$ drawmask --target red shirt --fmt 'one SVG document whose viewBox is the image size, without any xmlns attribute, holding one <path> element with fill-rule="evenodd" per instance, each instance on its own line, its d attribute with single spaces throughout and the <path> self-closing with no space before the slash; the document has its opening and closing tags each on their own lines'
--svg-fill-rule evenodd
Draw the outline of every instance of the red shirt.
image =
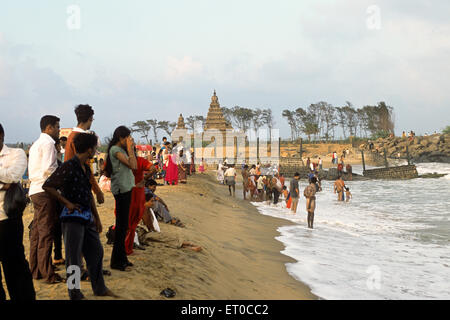
<svg viewBox="0 0 450 320">
<path fill-rule="evenodd" d="M 146 159 L 141 157 L 137 157 L 137 170 L 133 171 L 135 178 L 135 184 L 137 184 L 144 179 L 144 172 L 150 170 L 151 166 L 152 168 L 152 163 L 151 163 Z"/>
</svg>

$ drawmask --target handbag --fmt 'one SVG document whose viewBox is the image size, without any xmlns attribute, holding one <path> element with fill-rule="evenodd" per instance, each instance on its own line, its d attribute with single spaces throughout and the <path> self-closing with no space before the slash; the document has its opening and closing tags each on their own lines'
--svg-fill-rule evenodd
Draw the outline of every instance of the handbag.
<svg viewBox="0 0 450 320">
<path fill-rule="evenodd" d="M 3 207 L 4 207 L 4 211 L 9 219 L 17 218 L 21 218 L 25 209 L 27 204 L 27 200 L 26 195 L 20 183 L 12 183 L 6 191 L 5 193 Z"/>
</svg>

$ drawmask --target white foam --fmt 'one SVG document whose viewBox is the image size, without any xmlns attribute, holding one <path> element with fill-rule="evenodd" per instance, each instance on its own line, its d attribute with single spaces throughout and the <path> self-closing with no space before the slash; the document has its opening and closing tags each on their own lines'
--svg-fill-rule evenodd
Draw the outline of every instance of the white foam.
<svg viewBox="0 0 450 320">
<path fill-rule="evenodd" d="M 374 181 L 348 182 L 354 198 L 348 203 L 338 203 L 330 182 L 323 182 L 323 192 L 317 194 L 317 205 L 313 230 L 306 228 L 305 198 L 300 199 L 297 215 L 291 214 L 289 209 L 267 205 L 263 203 L 254 203 L 260 213 L 292 221 L 298 225 L 281 227 L 277 230 L 282 234 L 277 239 L 285 244 L 284 254 L 293 258 L 298 262 L 286 264 L 287 271 L 294 277 L 310 286 L 314 294 L 326 299 L 450 299 L 450 286 L 447 281 L 450 277 L 450 234 L 448 228 L 441 227 L 443 223 L 448 223 L 450 216 L 450 182 L 446 179 L 417 179 L 409 181 Z"/>
</svg>

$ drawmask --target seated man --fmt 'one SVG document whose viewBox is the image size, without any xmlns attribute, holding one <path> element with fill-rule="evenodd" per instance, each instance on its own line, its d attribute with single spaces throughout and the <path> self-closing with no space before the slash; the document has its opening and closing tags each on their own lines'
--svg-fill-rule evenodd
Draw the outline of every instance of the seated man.
<svg viewBox="0 0 450 320">
<path fill-rule="evenodd" d="M 166 223 L 169 223 L 180 227 L 184 227 L 184 226 L 179 219 L 173 218 L 170 214 L 168 207 L 165 202 L 154 194 L 156 190 L 157 184 L 155 180 L 149 179 L 146 183 L 146 187 L 145 191 L 146 195 L 146 206 L 150 207 L 153 210 L 154 214 Z"/>
</svg>

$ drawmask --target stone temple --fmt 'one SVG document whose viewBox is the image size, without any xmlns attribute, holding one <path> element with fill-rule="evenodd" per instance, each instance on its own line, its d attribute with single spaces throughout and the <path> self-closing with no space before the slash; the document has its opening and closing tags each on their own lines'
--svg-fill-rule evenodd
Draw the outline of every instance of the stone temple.
<svg viewBox="0 0 450 320">
<path fill-rule="evenodd" d="M 179 116 L 177 124 L 176 129 L 186 129 L 186 128 L 183 116 L 182 115 L 181 113 L 180 116 Z"/>
<path fill-rule="evenodd" d="M 233 128 L 230 123 L 228 123 L 225 119 L 216 94 L 216 92 L 214 89 L 214 93 L 211 99 L 211 102 L 209 110 L 207 116 L 205 125 L 204 130 L 212 130 L 212 129 L 225 131 L 227 129 L 233 129 Z"/>
</svg>

